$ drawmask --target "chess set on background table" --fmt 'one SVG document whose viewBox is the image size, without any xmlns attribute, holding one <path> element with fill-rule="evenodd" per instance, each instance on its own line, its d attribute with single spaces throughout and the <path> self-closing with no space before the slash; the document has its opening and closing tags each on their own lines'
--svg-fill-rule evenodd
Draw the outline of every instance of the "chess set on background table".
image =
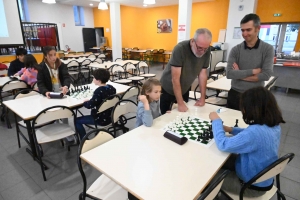
<svg viewBox="0 0 300 200">
<path fill-rule="evenodd" d="M 177 116 L 175 120 L 169 123 L 161 129 L 164 131 L 171 131 L 176 133 L 183 137 L 185 137 L 189 140 L 205 146 L 210 147 L 214 142 L 211 122 L 197 117 L 189 117 L 191 116 L 185 117 L 181 117 Z"/>
</svg>

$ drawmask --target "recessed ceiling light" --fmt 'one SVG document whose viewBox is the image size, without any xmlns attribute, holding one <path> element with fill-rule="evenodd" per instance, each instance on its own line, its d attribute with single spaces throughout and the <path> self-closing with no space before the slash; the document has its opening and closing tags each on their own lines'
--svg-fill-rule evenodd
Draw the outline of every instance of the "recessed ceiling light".
<svg viewBox="0 0 300 200">
<path fill-rule="evenodd" d="M 147 7 L 147 4 L 143 4 L 144 7 Z"/>
<path fill-rule="evenodd" d="M 92 2 L 91 4 L 88 5 L 93 6 Z"/>
</svg>

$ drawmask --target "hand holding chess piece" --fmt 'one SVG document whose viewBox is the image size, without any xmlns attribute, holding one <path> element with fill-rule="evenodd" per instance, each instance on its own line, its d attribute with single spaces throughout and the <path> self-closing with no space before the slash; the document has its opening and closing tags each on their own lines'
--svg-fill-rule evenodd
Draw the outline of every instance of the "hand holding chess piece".
<svg viewBox="0 0 300 200">
<path fill-rule="evenodd" d="M 209 115 L 209 117 L 212 121 L 216 119 L 220 119 L 219 115 L 215 112 L 211 112 Z M 233 128 L 232 130 L 232 127 L 230 127 L 223 125 L 223 128 L 225 132 L 230 132 L 228 133 L 232 132 Z"/>
</svg>

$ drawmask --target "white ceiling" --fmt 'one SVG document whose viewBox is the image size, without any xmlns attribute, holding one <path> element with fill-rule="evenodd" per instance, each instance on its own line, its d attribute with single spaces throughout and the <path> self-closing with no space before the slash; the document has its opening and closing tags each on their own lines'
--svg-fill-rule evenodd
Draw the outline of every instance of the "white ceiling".
<svg viewBox="0 0 300 200">
<path fill-rule="evenodd" d="M 89 4 L 93 3 L 93 7 L 97 7 L 100 1 L 101 0 L 56 0 L 57 3 L 72 5 L 75 5 L 89 7 L 91 6 Z M 143 7 L 143 0 L 104 0 L 108 3 L 113 2 L 117 2 L 121 4 L 122 5 L 136 7 Z M 173 5 L 177 5 L 179 0 L 156 0 L 156 4 L 154 5 L 149 5 L 145 8 L 150 7 L 156 7 Z M 199 2 L 214 1 L 216 0 L 193 0 L 193 2 Z"/>
</svg>

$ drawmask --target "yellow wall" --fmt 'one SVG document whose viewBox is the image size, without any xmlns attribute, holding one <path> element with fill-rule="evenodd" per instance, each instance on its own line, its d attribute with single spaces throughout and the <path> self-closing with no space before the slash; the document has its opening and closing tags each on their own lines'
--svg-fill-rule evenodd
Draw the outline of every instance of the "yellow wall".
<svg viewBox="0 0 300 200">
<path fill-rule="evenodd" d="M 299 10 L 300 6 L 300 1 L 298 0 L 289 0 L 285 1 L 279 0 L 271 0 L 273 1 L 267 0 L 258 0 L 258 4 L 256 13 L 260 16 L 261 20 L 263 23 L 278 22 L 300 22 L 300 14 Z M 275 13 L 279 13 L 283 15 L 279 17 L 274 17 L 273 15 Z"/>
<path fill-rule="evenodd" d="M 2 55 L 4 56 L 0 56 L 0 62 L 9 61 L 11 62 L 12 61 L 16 59 L 16 56 L 14 55 Z M 36 53 L 32 54 L 36 59 L 38 63 L 42 62 L 43 56 L 43 54 L 41 53 Z"/>
<path fill-rule="evenodd" d="M 149 8 L 140 8 L 124 6 L 121 6 L 121 20 L 122 42 L 122 47 L 126 47 L 130 48 L 137 47 L 141 49 L 154 48 L 158 49 L 162 48 L 166 50 L 172 50 L 177 42 L 178 20 L 178 4 L 173 6 L 169 6 Z M 217 0 L 212 2 L 196 3 L 193 4 L 191 26 L 191 37 L 193 37 L 194 31 L 198 28 L 205 27 L 211 30 L 213 35 L 213 41 L 217 41 L 220 28 L 221 29 L 226 29 L 228 12 L 229 0 Z M 94 21 L 95 27 L 99 27 L 110 28 L 110 18 L 108 10 L 104 11 L 94 8 Z M 156 24 L 158 19 L 165 19 L 170 17 L 172 20 L 172 33 L 157 33 Z M 111 34 L 106 32 L 103 34 L 108 38 L 109 42 L 108 46 L 111 46 Z"/>
</svg>

